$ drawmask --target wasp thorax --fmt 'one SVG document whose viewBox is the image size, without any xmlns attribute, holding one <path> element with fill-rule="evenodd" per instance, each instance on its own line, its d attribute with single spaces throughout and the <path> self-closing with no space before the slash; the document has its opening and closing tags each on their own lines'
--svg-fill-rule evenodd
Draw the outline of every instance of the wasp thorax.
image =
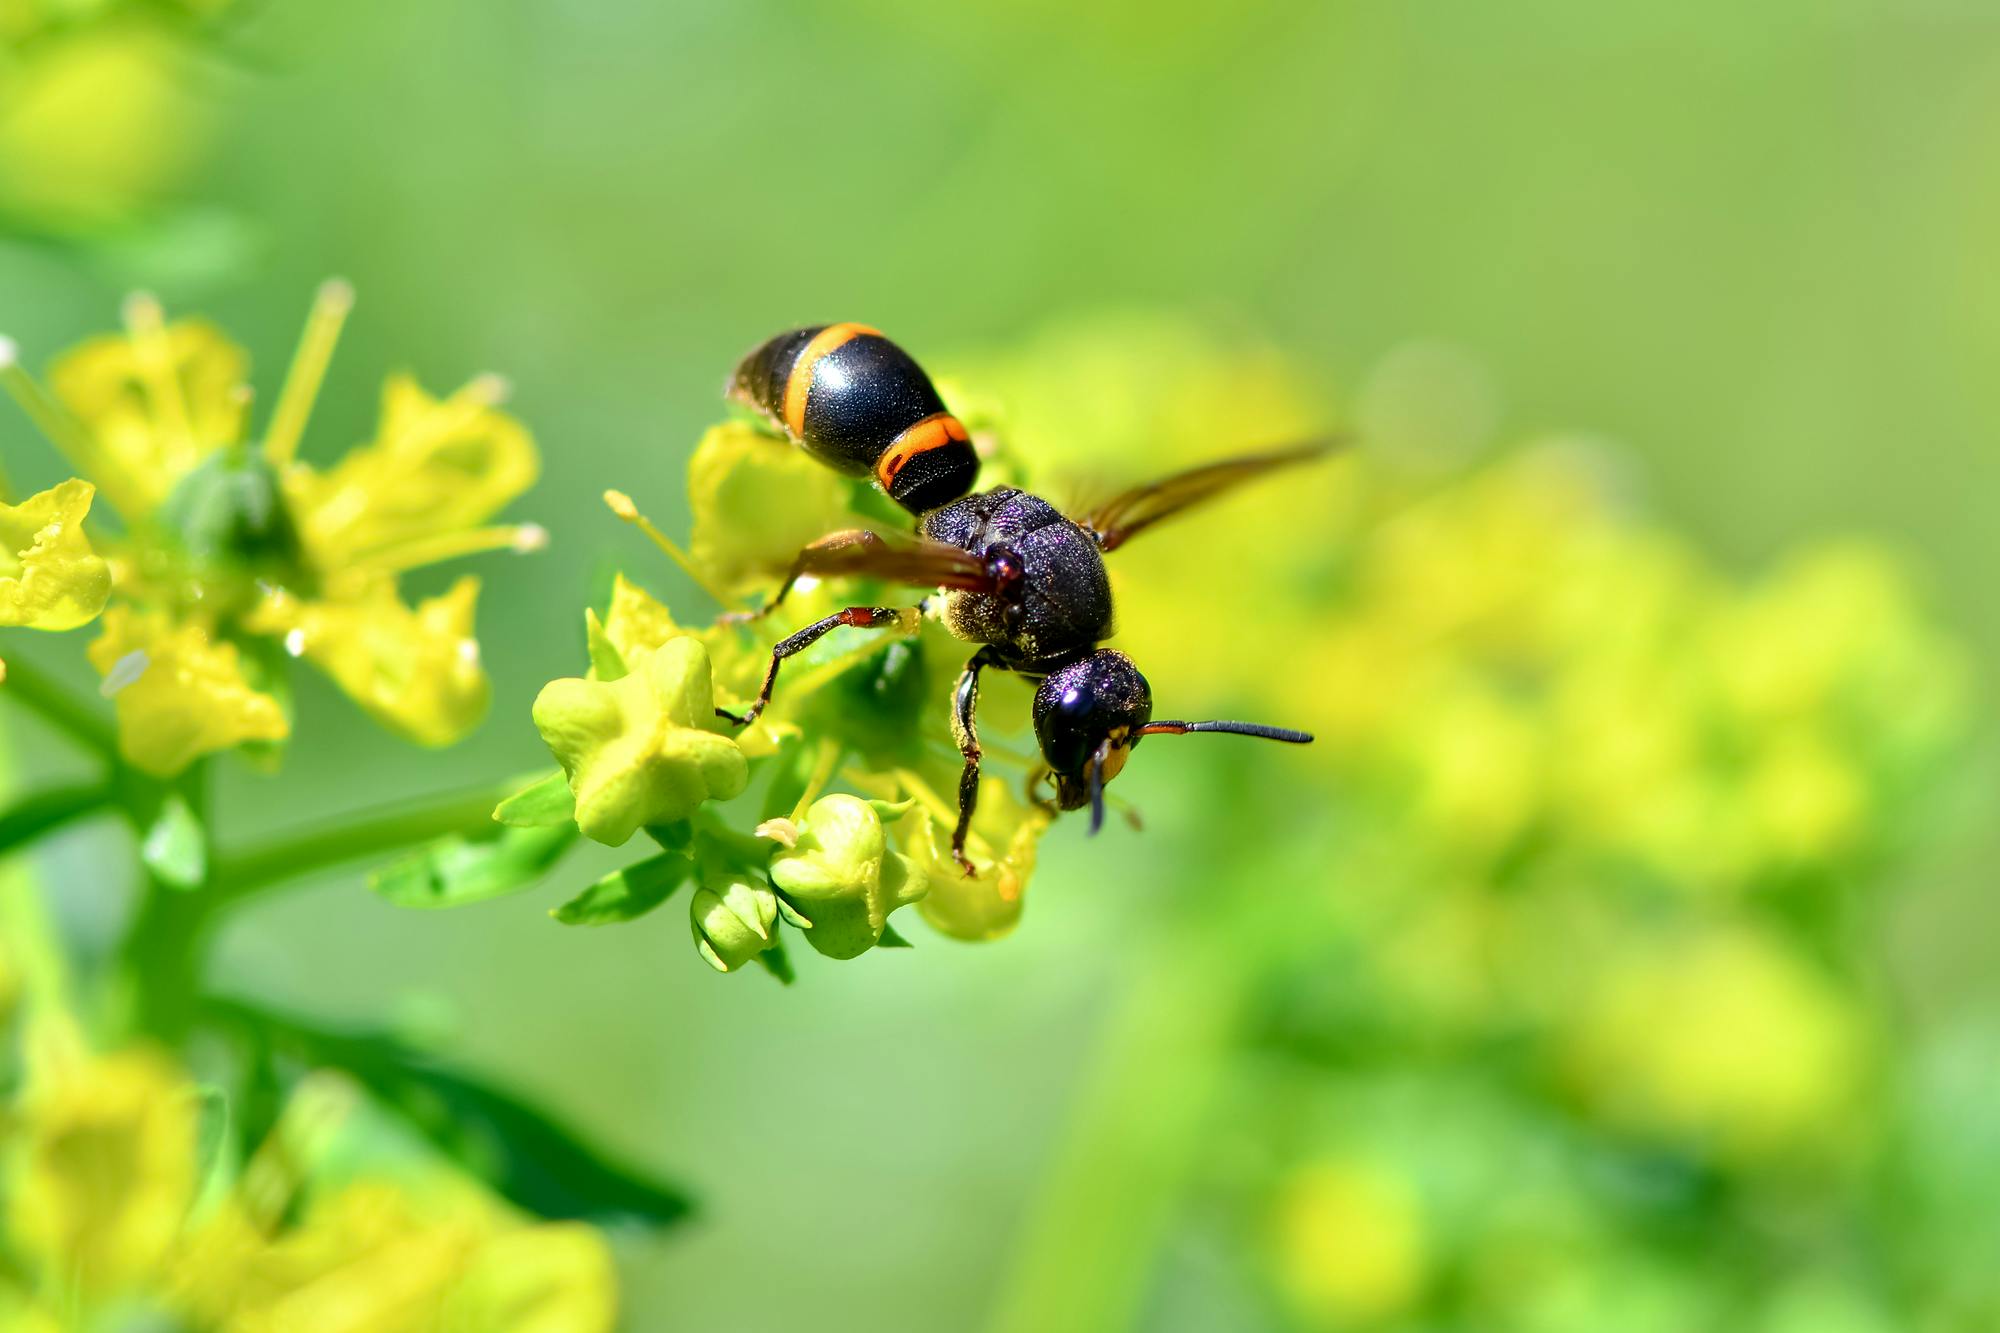
<svg viewBox="0 0 2000 1333">
<path fill-rule="evenodd" d="M 1037 690 L 1031 709 L 1038 742 L 1056 782 L 1058 805 L 1064 809 L 1079 809 L 1091 801 L 1092 763 L 1097 765 L 1096 782 L 1107 782 L 1121 770 L 1127 753 L 1139 738 L 1138 729 L 1152 717 L 1149 684 L 1127 656 L 1114 650 L 1102 648 L 1048 675 Z"/>
</svg>

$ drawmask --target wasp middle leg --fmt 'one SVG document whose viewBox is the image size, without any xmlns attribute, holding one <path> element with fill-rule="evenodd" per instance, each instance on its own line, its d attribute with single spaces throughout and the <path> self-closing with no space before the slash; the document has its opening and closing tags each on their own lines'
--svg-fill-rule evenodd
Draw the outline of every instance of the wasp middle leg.
<svg viewBox="0 0 2000 1333">
<path fill-rule="evenodd" d="M 976 721 L 979 675 L 983 667 L 997 664 L 1000 658 L 989 645 L 980 649 L 967 663 L 954 688 L 952 726 L 954 736 L 964 761 L 958 790 L 958 817 L 951 844 L 952 857 L 966 876 L 973 876 L 976 870 L 964 851 L 977 803 L 982 753 L 977 740 Z"/>
<path fill-rule="evenodd" d="M 853 606 L 832 614 L 796 632 L 774 646 L 769 666 L 758 697 L 742 715 L 716 706 L 715 714 L 743 727 L 752 724 L 770 702 L 779 668 L 783 660 L 802 651 L 834 629 L 843 626 L 879 628 L 895 625 L 916 613 L 912 608 Z"/>
</svg>

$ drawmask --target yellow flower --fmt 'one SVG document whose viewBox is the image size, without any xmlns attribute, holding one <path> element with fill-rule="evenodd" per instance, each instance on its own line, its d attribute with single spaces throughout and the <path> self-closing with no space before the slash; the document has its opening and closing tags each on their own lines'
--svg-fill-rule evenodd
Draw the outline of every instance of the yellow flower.
<svg viewBox="0 0 2000 1333">
<path fill-rule="evenodd" d="M 67 630 L 87 622 L 101 612 L 110 590 L 110 574 L 105 561 L 94 552 L 82 526 L 95 492 L 89 483 L 73 478 L 15 505 L 0 503 L 0 626 L 23 626 L 46 630 Z"/>
<path fill-rule="evenodd" d="M 244 622 L 252 630 L 281 636 L 287 650 L 320 668 L 363 708 L 399 735 L 425 745 L 447 745 L 470 730 L 485 714 L 491 695 L 472 628 L 479 580 L 466 575 L 443 594 L 408 608 L 397 596 L 391 579 L 378 580 L 372 590 L 345 601 L 300 601 L 274 591 Z"/>
<path fill-rule="evenodd" d="M 276 699 L 248 683 L 236 644 L 217 639 L 196 620 L 177 622 L 161 611 L 138 611 L 116 604 L 105 614 L 103 634 L 88 649 L 91 664 L 112 683 L 121 755 L 137 768 L 159 777 L 173 776 L 199 756 L 252 741 L 281 741 L 289 732 L 288 722 Z"/>
<path fill-rule="evenodd" d="M 698 445 L 688 464 L 687 497 L 694 518 L 691 555 L 723 588 L 734 589 L 782 574 L 802 547 L 832 532 L 855 524 L 846 504 L 846 482 L 800 449 L 742 422 L 713 427 Z"/>
<path fill-rule="evenodd" d="M 125 753 L 146 770 L 167 777 L 202 755 L 250 740 L 282 740 L 289 730 L 276 697 L 245 671 L 237 648 L 265 635 L 321 670 L 376 718 L 406 739 L 437 746 L 459 740 L 483 717 L 489 692 L 472 632 L 478 581 L 464 578 L 445 594 L 411 607 L 398 595 L 397 576 L 421 565 L 489 550 L 536 550 L 546 537 L 536 525 L 487 526 L 487 521 L 534 482 L 539 462 L 527 431 L 496 408 L 505 386 L 482 376 L 445 400 L 432 397 L 405 375 L 387 382 L 376 436 L 324 472 L 296 459 L 297 449 L 352 296 L 343 283 L 323 286 L 261 442 L 247 439 L 247 355 L 200 320 L 168 324 L 150 297 L 127 302 L 125 333 L 90 340 L 55 363 L 48 394 L 15 365 L 0 362 L 0 377 L 36 422 L 122 513 L 130 534 L 110 549 L 115 601 L 134 613 L 91 652 L 100 672 L 135 669 L 128 653 L 143 647 L 154 670 L 172 653 L 180 672 L 119 690 L 121 725 L 145 733 L 123 739 Z"/>
</svg>

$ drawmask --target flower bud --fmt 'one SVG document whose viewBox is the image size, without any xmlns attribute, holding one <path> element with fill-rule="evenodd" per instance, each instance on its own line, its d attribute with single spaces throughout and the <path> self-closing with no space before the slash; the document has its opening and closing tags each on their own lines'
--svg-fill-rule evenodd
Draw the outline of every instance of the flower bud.
<svg viewBox="0 0 2000 1333">
<path fill-rule="evenodd" d="M 819 952 L 833 958 L 854 958 L 879 942 L 890 912 L 923 896 L 928 886 L 921 868 L 909 858 L 889 851 L 882 819 L 874 805 L 853 795 L 835 794 L 820 798 L 807 810 L 794 846 L 776 850 L 769 870 L 781 910 Z"/>
<path fill-rule="evenodd" d="M 739 872 L 704 873 L 702 884 L 693 895 L 690 907 L 691 926 L 696 946 L 703 958 L 719 971 L 730 972 L 746 964 L 771 945 L 778 908 L 777 898 L 768 885 L 753 875 Z"/>
<path fill-rule="evenodd" d="M 747 761 L 734 740 L 722 734 L 714 710 L 709 656 L 699 641 L 683 635 L 660 646 L 651 656 L 630 664 L 633 673 L 615 681 L 563 679 L 548 684 L 532 709 L 537 728 L 570 779 L 579 827 L 586 836 L 611 846 L 622 845 L 639 827 L 685 820 L 704 800 L 728 800 L 741 793 L 748 780 Z"/>
</svg>

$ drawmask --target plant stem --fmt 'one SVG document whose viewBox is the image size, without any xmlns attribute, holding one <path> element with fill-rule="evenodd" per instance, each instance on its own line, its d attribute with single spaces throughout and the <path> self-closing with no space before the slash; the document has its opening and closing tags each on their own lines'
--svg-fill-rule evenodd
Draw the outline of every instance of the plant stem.
<svg viewBox="0 0 2000 1333">
<path fill-rule="evenodd" d="M 7 663 L 5 683 L 0 686 L 0 697 L 16 701 L 86 748 L 113 762 L 117 762 L 117 742 L 115 729 L 110 722 L 31 665 L 15 657 Z"/>
<path fill-rule="evenodd" d="M 364 812 L 346 822 L 278 837 L 217 857 L 212 896 L 219 905 L 234 904 L 274 885 L 336 865 L 375 856 L 488 823 L 494 807 L 520 788 L 523 779 L 516 775 L 503 782 L 376 811 Z"/>
<path fill-rule="evenodd" d="M 1199 930 L 1185 927 L 1154 943 L 1106 1026 L 1067 1130 L 1023 1225 L 1022 1239 L 990 1324 L 995 1333 L 1106 1333 L 1131 1327 L 1147 1291 L 1150 1268 L 1193 1170 L 1227 1056 L 1227 1043 L 1240 1007 L 1243 973 Z"/>
<path fill-rule="evenodd" d="M 116 787 L 107 781 L 57 787 L 24 796 L 0 813 L 0 857 L 70 821 L 113 805 L 119 799 Z"/>
</svg>

